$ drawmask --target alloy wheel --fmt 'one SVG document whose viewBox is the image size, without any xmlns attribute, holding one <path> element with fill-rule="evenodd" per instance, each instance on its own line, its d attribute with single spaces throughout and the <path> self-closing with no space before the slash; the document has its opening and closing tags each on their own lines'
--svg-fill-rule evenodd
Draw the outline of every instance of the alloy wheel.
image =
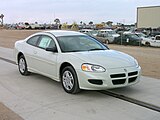
<svg viewBox="0 0 160 120">
<path fill-rule="evenodd" d="M 26 64 L 24 59 L 22 58 L 20 58 L 19 63 L 19 69 L 21 73 L 24 73 L 26 68 L 26 65 L 24 64 Z"/>
<path fill-rule="evenodd" d="M 62 78 L 63 82 L 63 84 L 66 90 L 72 90 L 72 89 L 74 85 L 74 78 L 71 72 L 69 71 L 65 71 L 63 74 Z"/>
</svg>

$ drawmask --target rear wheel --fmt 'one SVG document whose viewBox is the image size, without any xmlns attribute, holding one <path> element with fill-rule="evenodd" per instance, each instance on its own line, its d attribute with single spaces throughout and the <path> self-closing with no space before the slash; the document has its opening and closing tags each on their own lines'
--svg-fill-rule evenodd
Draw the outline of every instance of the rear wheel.
<svg viewBox="0 0 160 120">
<path fill-rule="evenodd" d="M 109 44 L 109 40 L 108 39 L 104 42 L 107 44 Z"/>
<path fill-rule="evenodd" d="M 30 73 L 27 68 L 27 65 L 24 55 L 21 55 L 18 60 L 18 64 L 19 72 L 23 75 L 28 75 Z"/>
<path fill-rule="evenodd" d="M 64 89 L 67 93 L 71 93 L 74 94 L 80 92 L 79 83 L 78 85 L 78 80 L 75 70 L 72 68 L 74 67 L 68 66 L 66 67 L 62 70 L 61 79 L 62 85 Z"/>
<path fill-rule="evenodd" d="M 149 47 L 151 45 L 149 44 L 151 43 L 147 42 L 144 44 Z"/>
</svg>

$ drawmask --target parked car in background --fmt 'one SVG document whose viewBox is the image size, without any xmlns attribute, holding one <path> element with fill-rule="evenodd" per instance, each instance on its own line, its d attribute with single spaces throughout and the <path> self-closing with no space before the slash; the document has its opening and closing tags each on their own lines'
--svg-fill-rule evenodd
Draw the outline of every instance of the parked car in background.
<svg viewBox="0 0 160 120">
<path fill-rule="evenodd" d="M 23 23 L 25 24 L 25 29 L 32 29 L 32 28 L 28 22 Z"/>
<path fill-rule="evenodd" d="M 144 39 L 142 40 L 142 44 L 148 46 L 156 47 L 160 47 L 160 35 L 156 35 L 156 36 L 149 39 L 150 38 Z"/>
<path fill-rule="evenodd" d="M 53 24 L 46 24 L 45 22 L 44 27 L 44 29 L 51 29 L 52 25 Z"/>
<path fill-rule="evenodd" d="M 30 23 L 30 24 L 27 22 L 25 22 L 24 26 L 25 28 L 23 29 L 45 29 L 45 26 L 42 24 L 34 23 Z"/>
<path fill-rule="evenodd" d="M 139 45 L 137 46 L 141 45 L 141 43 L 142 39 L 136 35 L 131 33 L 129 34 L 123 34 L 120 36 L 116 38 L 115 37 L 114 43 L 118 44 L 127 45 Z"/>
<path fill-rule="evenodd" d="M 141 44 L 146 46 L 150 46 L 150 41 L 151 43 L 152 39 L 153 38 L 149 37 L 143 33 L 139 32 L 135 32 L 137 33 L 133 33 L 135 34 L 142 39 Z"/>
<path fill-rule="evenodd" d="M 87 29 L 83 29 L 79 30 L 79 32 L 89 35 L 94 37 L 97 36 L 97 30 Z"/>
<path fill-rule="evenodd" d="M 101 29 L 103 30 L 99 30 L 97 36 L 97 37 L 101 37 L 105 39 L 106 39 L 106 43 L 108 44 L 109 43 L 113 43 L 113 42 L 115 38 L 121 36 L 114 31 L 110 29 Z"/>
<path fill-rule="evenodd" d="M 149 37 L 145 34 L 140 32 L 135 32 L 134 35 L 135 33 L 138 37 L 143 38 L 147 38 Z"/>
<path fill-rule="evenodd" d="M 14 50 L 16 63 L 18 64 L 19 72 L 23 75 L 27 75 L 31 72 L 38 73 L 51 78 L 54 80 L 61 82 L 64 89 L 67 93 L 76 93 L 80 92 L 80 89 L 97 90 L 101 90 L 105 89 L 123 87 L 132 85 L 138 83 L 140 79 L 141 68 L 138 64 L 137 60 L 133 58 L 133 57 L 119 51 L 111 50 L 106 46 L 94 38 L 87 35 L 79 32 L 59 30 L 54 30 L 50 31 L 45 31 L 38 33 L 36 33 L 23 40 L 16 41 Z"/>
<path fill-rule="evenodd" d="M 17 29 L 17 24 L 7 24 L 5 25 L 7 29 Z"/>
<path fill-rule="evenodd" d="M 16 25 L 16 29 L 22 30 L 20 29 L 25 29 L 25 24 L 23 23 L 19 23 L 17 24 Z"/>
<path fill-rule="evenodd" d="M 160 31 L 151 31 L 150 34 L 151 37 L 155 37 L 156 35 L 160 35 Z"/>
</svg>

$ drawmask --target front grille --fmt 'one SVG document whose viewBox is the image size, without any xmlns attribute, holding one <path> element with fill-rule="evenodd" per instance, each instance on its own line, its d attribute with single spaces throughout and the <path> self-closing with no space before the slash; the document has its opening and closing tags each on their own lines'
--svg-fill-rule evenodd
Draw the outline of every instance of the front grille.
<svg viewBox="0 0 160 120">
<path fill-rule="evenodd" d="M 112 80 L 113 85 L 118 85 L 125 84 L 125 83 L 127 80 L 129 84 L 130 83 L 135 82 L 138 76 L 136 75 L 138 75 L 138 71 L 131 71 L 133 72 L 128 72 L 126 75 L 126 73 L 112 74 L 110 76 Z"/>
<path fill-rule="evenodd" d="M 114 74 L 110 75 L 111 78 L 115 78 L 124 77 L 126 76 L 125 73 L 120 73 L 122 74 Z"/>
<path fill-rule="evenodd" d="M 136 71 L 128 73 L 128 76 L 133 76 L 138 74 L 138 71 Z"/>
<path fill-rule="evenodd" d="M 136 81 L 137 77 L 138 76 L 130 78 L 128 80 L 129 83 Z"/>
<path fill-rule="evenodd" d="M 119 79 L 117 80 L 112 80 L 113 85 L 115 85 L 124 84 L 126 81 L 126 79 Z"/>
</svg>

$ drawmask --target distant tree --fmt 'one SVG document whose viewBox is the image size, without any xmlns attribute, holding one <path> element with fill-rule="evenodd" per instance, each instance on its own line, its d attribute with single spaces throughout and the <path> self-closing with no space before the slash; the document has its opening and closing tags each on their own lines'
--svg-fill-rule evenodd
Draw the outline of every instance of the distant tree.
<svg viewBox="0 0 160 120">
<path fill-rule="evenodd" d="M 91 21 L 90 20 L 89 25 L 93 25 L 93 22 Z"/>
<path fill-rule="evenodd" d="M 113 23 L 112 21 L 107 21 L 106 24 L 109 25 Z"/>
<path fill-rule="evenodd" d="M 113 22 L 111 21 L 106 22 L 107 25 L 111 27 Z"/>
<path fill-rule="evenodd" d="M 81 20 L 80 24 L 82 25 L 83 22 Z"/>
<path fill-rule="evenodd" d="M 72 25 L 71 30 L 76 31 L 80 30 L 79 29 L 79 28 L 76 22 L 75 21 Z"/>
<path fill-rule="evenodd" d="M 61 27 L 62 30 L 67 30 L 68 28 L 68 27 L 67 23 L 63 23 Z"/>
<path fill-rule="evenodd" d="M 2 27 L 3 25 L 3 21 L 4 15 L 2 13 L 0 16 L 1 22 L 0 20 Z"/>
<path fill-rule="evenodd" d="M 56 18 L 54 21 L 57 26 L 58 30 L 60 26 L 60 19 Z"/>
<path fill-rule="evenodd" d="M 57 18 L 53 21 L 57 24 L 60 24 L 60 19 Z"/>
<path fill-rule="evenodd" d="M 101 22 L 101 24 L 105 26 L 107 24 L 105 22 Z"/>
<path fill-rule="evenodd" d="M 83 23 L 84 27 L 86 24 L 87 23 Z"/>
</svg>

